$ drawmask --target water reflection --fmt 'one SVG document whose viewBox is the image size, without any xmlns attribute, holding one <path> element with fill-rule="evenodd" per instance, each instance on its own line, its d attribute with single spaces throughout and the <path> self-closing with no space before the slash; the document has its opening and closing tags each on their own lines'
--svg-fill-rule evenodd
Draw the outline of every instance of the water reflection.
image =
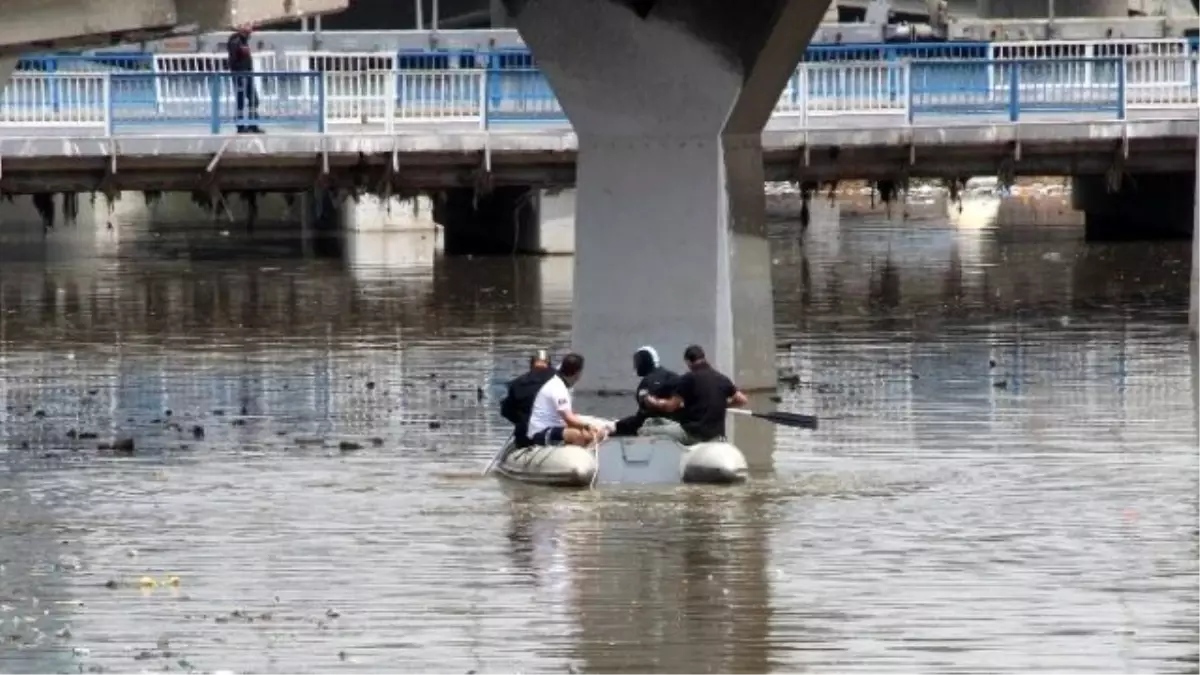
<svg viewBox="0 0 1200 675">
<path fill-rule="evenodd" d="M 526 573 L 544 601 L 558 609 L 569 608 L 569 618 L 577 623 L 566 658 L 581 672 L 766 672 L 770 669 L 768 644 L 770 616 L 766 537 L 770 530 L 763 495 L 744 489 L 715 493 L 699 490 L 671 490 L 609 495 L 602 505 L 579 500 L 573 510 L 542 492 L 512 487 L 513 504 L 509 538 L 514 567 Z"/>
<path fill-rule="evenodd" d="M 896 219 L 815 217 L 803 238 L 792 221 L 775 222 L 772 233 L 782 401 L 755 405 L 819 413 L 823 427 L 815 434 L 738 419 L 732 433 L 749 458 L 753 481 L 735 490 L 652 489 L 565 493 L 500 484 L 477 474 L 510 430 L 497 414 L 493 382 L 519 371 L 531 347 L 565 348 L 570 335 L 570 259 L 444 259 L 411 235 L 360 235 L 313 252 L 281 233 L 130 229 L 93 256 L 43 254 L 64 242 L 0 241 L 0 467 L 0 669 L 40 671 L 107 669 L 361 670 L 663 672 L 1062 670 L 1196 670 L 1197 359 L 1186 336 L 1188 244 L 1087 245 L 1077 227 L 969 224 L 972 208 L 950 223 L 936 202 Z M 591 396 L 579 406 L 601 414 L 627 414 L 632 399 Z M 137 588 L 144 576 L 182 578 L 181 587 Z M 134 439 L 132 454 L 106 447 L 117 438 Z"/>
</svg>

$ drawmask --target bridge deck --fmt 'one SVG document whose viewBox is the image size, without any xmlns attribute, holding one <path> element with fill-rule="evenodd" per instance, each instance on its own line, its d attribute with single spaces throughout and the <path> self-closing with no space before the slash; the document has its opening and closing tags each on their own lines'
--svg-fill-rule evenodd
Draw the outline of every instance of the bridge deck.
<svg viewBox="0 0 1200 675">
<path fill-rule="evenodd" d="M 260 100 L 256 121 L 266 135 L 231 136 L 238 123 L 234 75 L 217 71 L 126 74 L 60 72 L 19 74 L 0 95 L 0 192 L 232 189 L 300 190 L 318 181 L 379 191 L 493 183 L 564 185 L 574 183 L 575 137 L 545 78 L 535 69 L 464 69 L 409 71 L 364 59 L 354 71 L 253 72 Z M 1191 167 L 1200 99 L 1200 60 L 1179 40 L 1151 43 L 1159 52 L 1129 56 L 1024 58 L 802 63 L 783 88 L 765 135 L 767 174 L 776 179 L 821 179 L 1021 173 L 1092 173 L 1123 164 L 1125 169 L 1152 172 Z M 1018 44 L 1004 56 L 1022 56 Z"/>
<path fill-rule="evenodd" d="M 400 133 L 226 135 L 161 134 L 153 136 L 0 138 L 4 190 L 11 193 L 121 189 L 143 190 L 248 189 L 283 191 L 306 189 L 320 179 L 339 187 L 376 190 L 425 189 L 477 185 L 488 179 L 494 184 L 560 186 L 573 184 L 577 144 L 575 134 L 566 126 L 486 131 L 468 127 L 448 129 L 443 125 L 434 130 L 412 130 Z M 1175 119 L 1079 120 L 1032 119 L 1016 123 L 973 120 L 906 127 L 886 126 L 801 129 L 775 120 L 764 133 L 764 159 L 768 180 L 820 180 L 869 178 L 970 176 L 1010 171 L 1015 175 L 1103 173 L 1118 163 L 1135 172 L 1187 171 L 1194 168 L 1197 137 L 1196 109 Z"/>
</svg>

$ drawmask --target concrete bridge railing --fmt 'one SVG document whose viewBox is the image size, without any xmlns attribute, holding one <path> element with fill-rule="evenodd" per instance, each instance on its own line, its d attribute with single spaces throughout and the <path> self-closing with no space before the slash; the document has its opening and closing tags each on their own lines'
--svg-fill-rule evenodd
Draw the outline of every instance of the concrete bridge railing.
<svg viewBox="0 0 1200 675">
<path fill-rule="evenodd" d="M 995 59 L 811 62 L 801 64 L 781 94 L 775 117 L 798 127 L 885 126 L 935 122 L 948 116 L 971 116 L 984 121 L 1018 121 L 1031 115 L 1087 120 L 1154 117 L 1199 106 L 1197 83 L 1200 79 L 1196 54 L 1047 59 Z M 318 53 L 260 57 L 259 65 L 269 69 L 251 75 L 259 98 L 259 124 L 266 129 L 323 132 L 389 131 L 445 125 L 494 128 L 568 123 L 544 76 L 535 69 L 399 69 L 384 56 L 362 55 L 356 69 L 286 68 L 326 57 Z M 224 133 L 238 123 L 236 76 L 212 69 L 205 60 L 179 61 L 170 72 L 18 72 L 0 95 L 0 132 L 11 136 L 23 129 L 59 129 L 75 133 L 152 135 L 168 126 L 172 133 Z"/>
</svg>

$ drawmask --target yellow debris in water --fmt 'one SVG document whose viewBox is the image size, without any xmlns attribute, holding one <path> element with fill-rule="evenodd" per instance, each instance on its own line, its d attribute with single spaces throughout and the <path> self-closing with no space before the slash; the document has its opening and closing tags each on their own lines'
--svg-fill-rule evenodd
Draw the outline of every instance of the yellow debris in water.
<svg viewBox="0 0 1200 675">
<path fill-rule="evenodd" d="M 166 582 L 168 585 L 175 586 L 179 586 L 181 581 L 178 576 L 169 576 Z"/>
<path fill-rule="evenodd" d="M 139 586 L 146 588 L 158 586 L 158 582 L 152 578 L 148 576 L 143 576 L 139 581 Z"/>
</svg>

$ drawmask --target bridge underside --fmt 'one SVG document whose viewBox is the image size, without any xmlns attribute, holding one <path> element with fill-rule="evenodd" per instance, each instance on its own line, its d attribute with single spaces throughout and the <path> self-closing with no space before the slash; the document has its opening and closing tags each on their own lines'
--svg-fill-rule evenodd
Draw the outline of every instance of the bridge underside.
<svg viewBox="0 0 1200 675">
<path fill-rule="evenodd" d="M 242 22 L 263 23 L 291 20 L 304 15 L 338 11 L 347 7 L 347 0 L 0 0 L 0 13 L 5 19 L 0 25 L 0 56 L 14 57 L 28 52 L 55 49 L 116 45 L 181 33 L 223 29 Z M 0 72 L 6 80 L 11 68 L 10 64 L 7 72 Z"/>
<path fill-rule="evenodd" d="M 435 0 L 427 0 L 355 0 L 347 10 L 328 18 L 324 23 L 325 30 L 407 30 L 417 26 L 417 5 L 421 6 L 421 25 L 432 28 L 435 18 L 440 29 L 475 29 L 509 27 L 510 22 L 500 0 Z M 1046 0 L 947 0 L 948 17 L 959 21 L 983 18 L 1034 18 L 1047 16 L 1049 4 Z M 1115 16 L 1149 16 L 1163 14 L 1170 16 L 1194 16 L 1193 8 L 1199 0 L 1120 0 Z M 924 22 L 929 20 L 930 3 L 925 0 L 891 0 L 890 8 L 895 21 Z M 837 0 L 832 7 L 838 21 L 848 23 L 864 21 L 870 0 Z M 1056 0 L 1055 11 L 1057 17 L 1081 17 L 1110 16 L 1095 11 L 1095 6 L 1064 0 Z"/>
<path fill-rule="evenodd" d="M 296 192 L 313 188 L 315 180 L 342 190 L 401 191 L 473 190 L 480 185 L 480 167 L 491 162 L 486 183 L 499 187 L 563 188 L 576 186 L 577 143 L 569 132 L 446 135 L 432 146 L 423 136 L 369 134 L 322 137 L 310 134 L 255 137 L 125 137 L 115 144 L 101 137 L 83 138 L 0 139 L 4 191 L 11 194 L 137 190 L 191 191 L 207 185 L 226 191 Z M 1115 170 L 1135 175 L 1188 172 L 1196 161 L 1196 124 L 1195 120 L 1150 120 L 1125 123 L 1044 123 L 1027 127 L 996 126 L 861 130 L 767 130 L 763 135 L 763 177 L 768 181 L 898 180 L 902 178 L 946 178 L 988 175 L 1102 175 Z"/>
</svg>

